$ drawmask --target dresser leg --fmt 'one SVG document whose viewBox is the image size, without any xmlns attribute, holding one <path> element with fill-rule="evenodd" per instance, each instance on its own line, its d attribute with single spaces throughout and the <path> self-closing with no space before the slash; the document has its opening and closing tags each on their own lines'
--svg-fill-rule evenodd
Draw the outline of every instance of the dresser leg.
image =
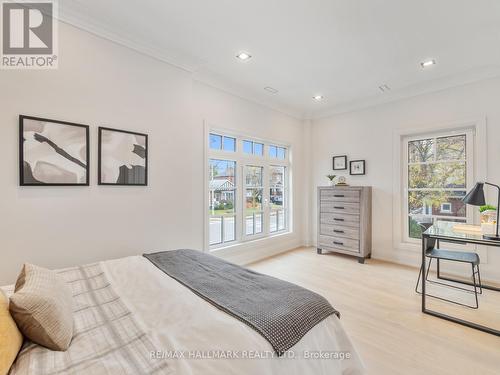
<svg viewBox="0 0 500 375">
<path fill-rule="evenodd" d="M 363 264 L 365 263 L 365 258 L 363 257 L 359 257 L 358 259 L 358 263 Z"/>
<path fill-rule="evenodd" d="M 317 254 L 322 254 L 322 249 L 321 248 L 317 248 Z"/>
</svg>

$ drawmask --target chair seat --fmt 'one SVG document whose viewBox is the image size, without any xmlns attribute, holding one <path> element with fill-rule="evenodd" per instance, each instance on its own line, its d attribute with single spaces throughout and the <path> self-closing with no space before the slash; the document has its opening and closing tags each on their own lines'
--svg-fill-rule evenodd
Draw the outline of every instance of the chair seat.
<svg viewBox="0 0 500 375">
<path fill-rule="evenodd" d="M 446 260 L 463 262 L 470 263 L 474 265 L 480 265 L 480 259 L 478 254 L 470 252 L 466 252 L 447 250 L 437 249 L 433 249 L 426 253 L 427 257 Z"/>
</svg>

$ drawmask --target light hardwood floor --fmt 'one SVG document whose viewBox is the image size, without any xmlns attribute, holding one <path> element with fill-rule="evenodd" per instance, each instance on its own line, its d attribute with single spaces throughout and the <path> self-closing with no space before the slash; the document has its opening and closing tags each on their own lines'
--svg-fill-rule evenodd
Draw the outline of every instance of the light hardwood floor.
<svg viewBox="0 0 500 375">
<path fill-rule="evenodd" d="M 421 313 L 420 308 L 421 299 L 414 291 L 418 269 L 370 259 L 363 265 L 352 258 L 334 254 L 316 255 L 316 248 L 301 248 L 250 265 L 249 268 L 292 282 L 312 290 L 326 297 L 342 315 L 341 321 L 365 363 L 369 375 L 415 374 L 450 375 L 500 375 L 500 338 Z M 495 319 L 500 328 L 500 293 L 486 291 L 480 300 L 480 310 L 472 310 L 440 302 L 440 312 L 464 312 L 465 317 L 474 317 L 481 321 Z M 434 303 L 433 308 L 439 309 Z"/>
</svg>

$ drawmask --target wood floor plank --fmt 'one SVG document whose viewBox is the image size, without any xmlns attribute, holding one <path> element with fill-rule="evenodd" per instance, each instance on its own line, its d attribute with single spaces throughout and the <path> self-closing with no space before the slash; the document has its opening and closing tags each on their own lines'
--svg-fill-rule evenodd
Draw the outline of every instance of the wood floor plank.
<svg viewBox="0 0 500 375">
<path fill-rule="evenodd" d="M 500 337 L 491 335 L 421 313 L 421 298 L 414 291 L 418 269 L 370 259 L 363 265 L 352 258 L 334 254 L 317 255 L 315 248 L 301 248 L 249 265 L 252 269 L 301 285 L 322 295 L 342 314 L 341 320 L 364 361 L 369 375 L 405 374 L 468 375 L 500 375 Z M 500 328 L 500 292 L 486 291 L 480 298 L 480 310 L 473 310 L 443 302 L 429 300 L 432 308 L 444 313 L 457 314 L 461 317 Z M 440 288 L 443 296 L 455 297 L 461 293 L 449 288 Z"/>
</svg>

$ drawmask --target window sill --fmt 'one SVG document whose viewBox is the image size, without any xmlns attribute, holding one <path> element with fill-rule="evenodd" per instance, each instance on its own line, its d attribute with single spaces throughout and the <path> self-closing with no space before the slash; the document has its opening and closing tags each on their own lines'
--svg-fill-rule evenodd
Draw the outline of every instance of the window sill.
<svg viewBox="0 0 500 375">
<path fill-rule="evenodd" d="M 261 242 L 279 237 L 286 236 L 292 234 L 293 232 L 289 230 L 282 230 L 284 231 L 277 232 L 271 235 L 265 237 L 261 237 L 245 241 L 233 242 L 226 245 L 217 245 L 213 247 L 209 247 L 208 251 L 211 253 L 215 253 L 219 251 L 223 252 L 237 248 L 241 248 L 247 245 L 253 244 Z"/>
</svg>

